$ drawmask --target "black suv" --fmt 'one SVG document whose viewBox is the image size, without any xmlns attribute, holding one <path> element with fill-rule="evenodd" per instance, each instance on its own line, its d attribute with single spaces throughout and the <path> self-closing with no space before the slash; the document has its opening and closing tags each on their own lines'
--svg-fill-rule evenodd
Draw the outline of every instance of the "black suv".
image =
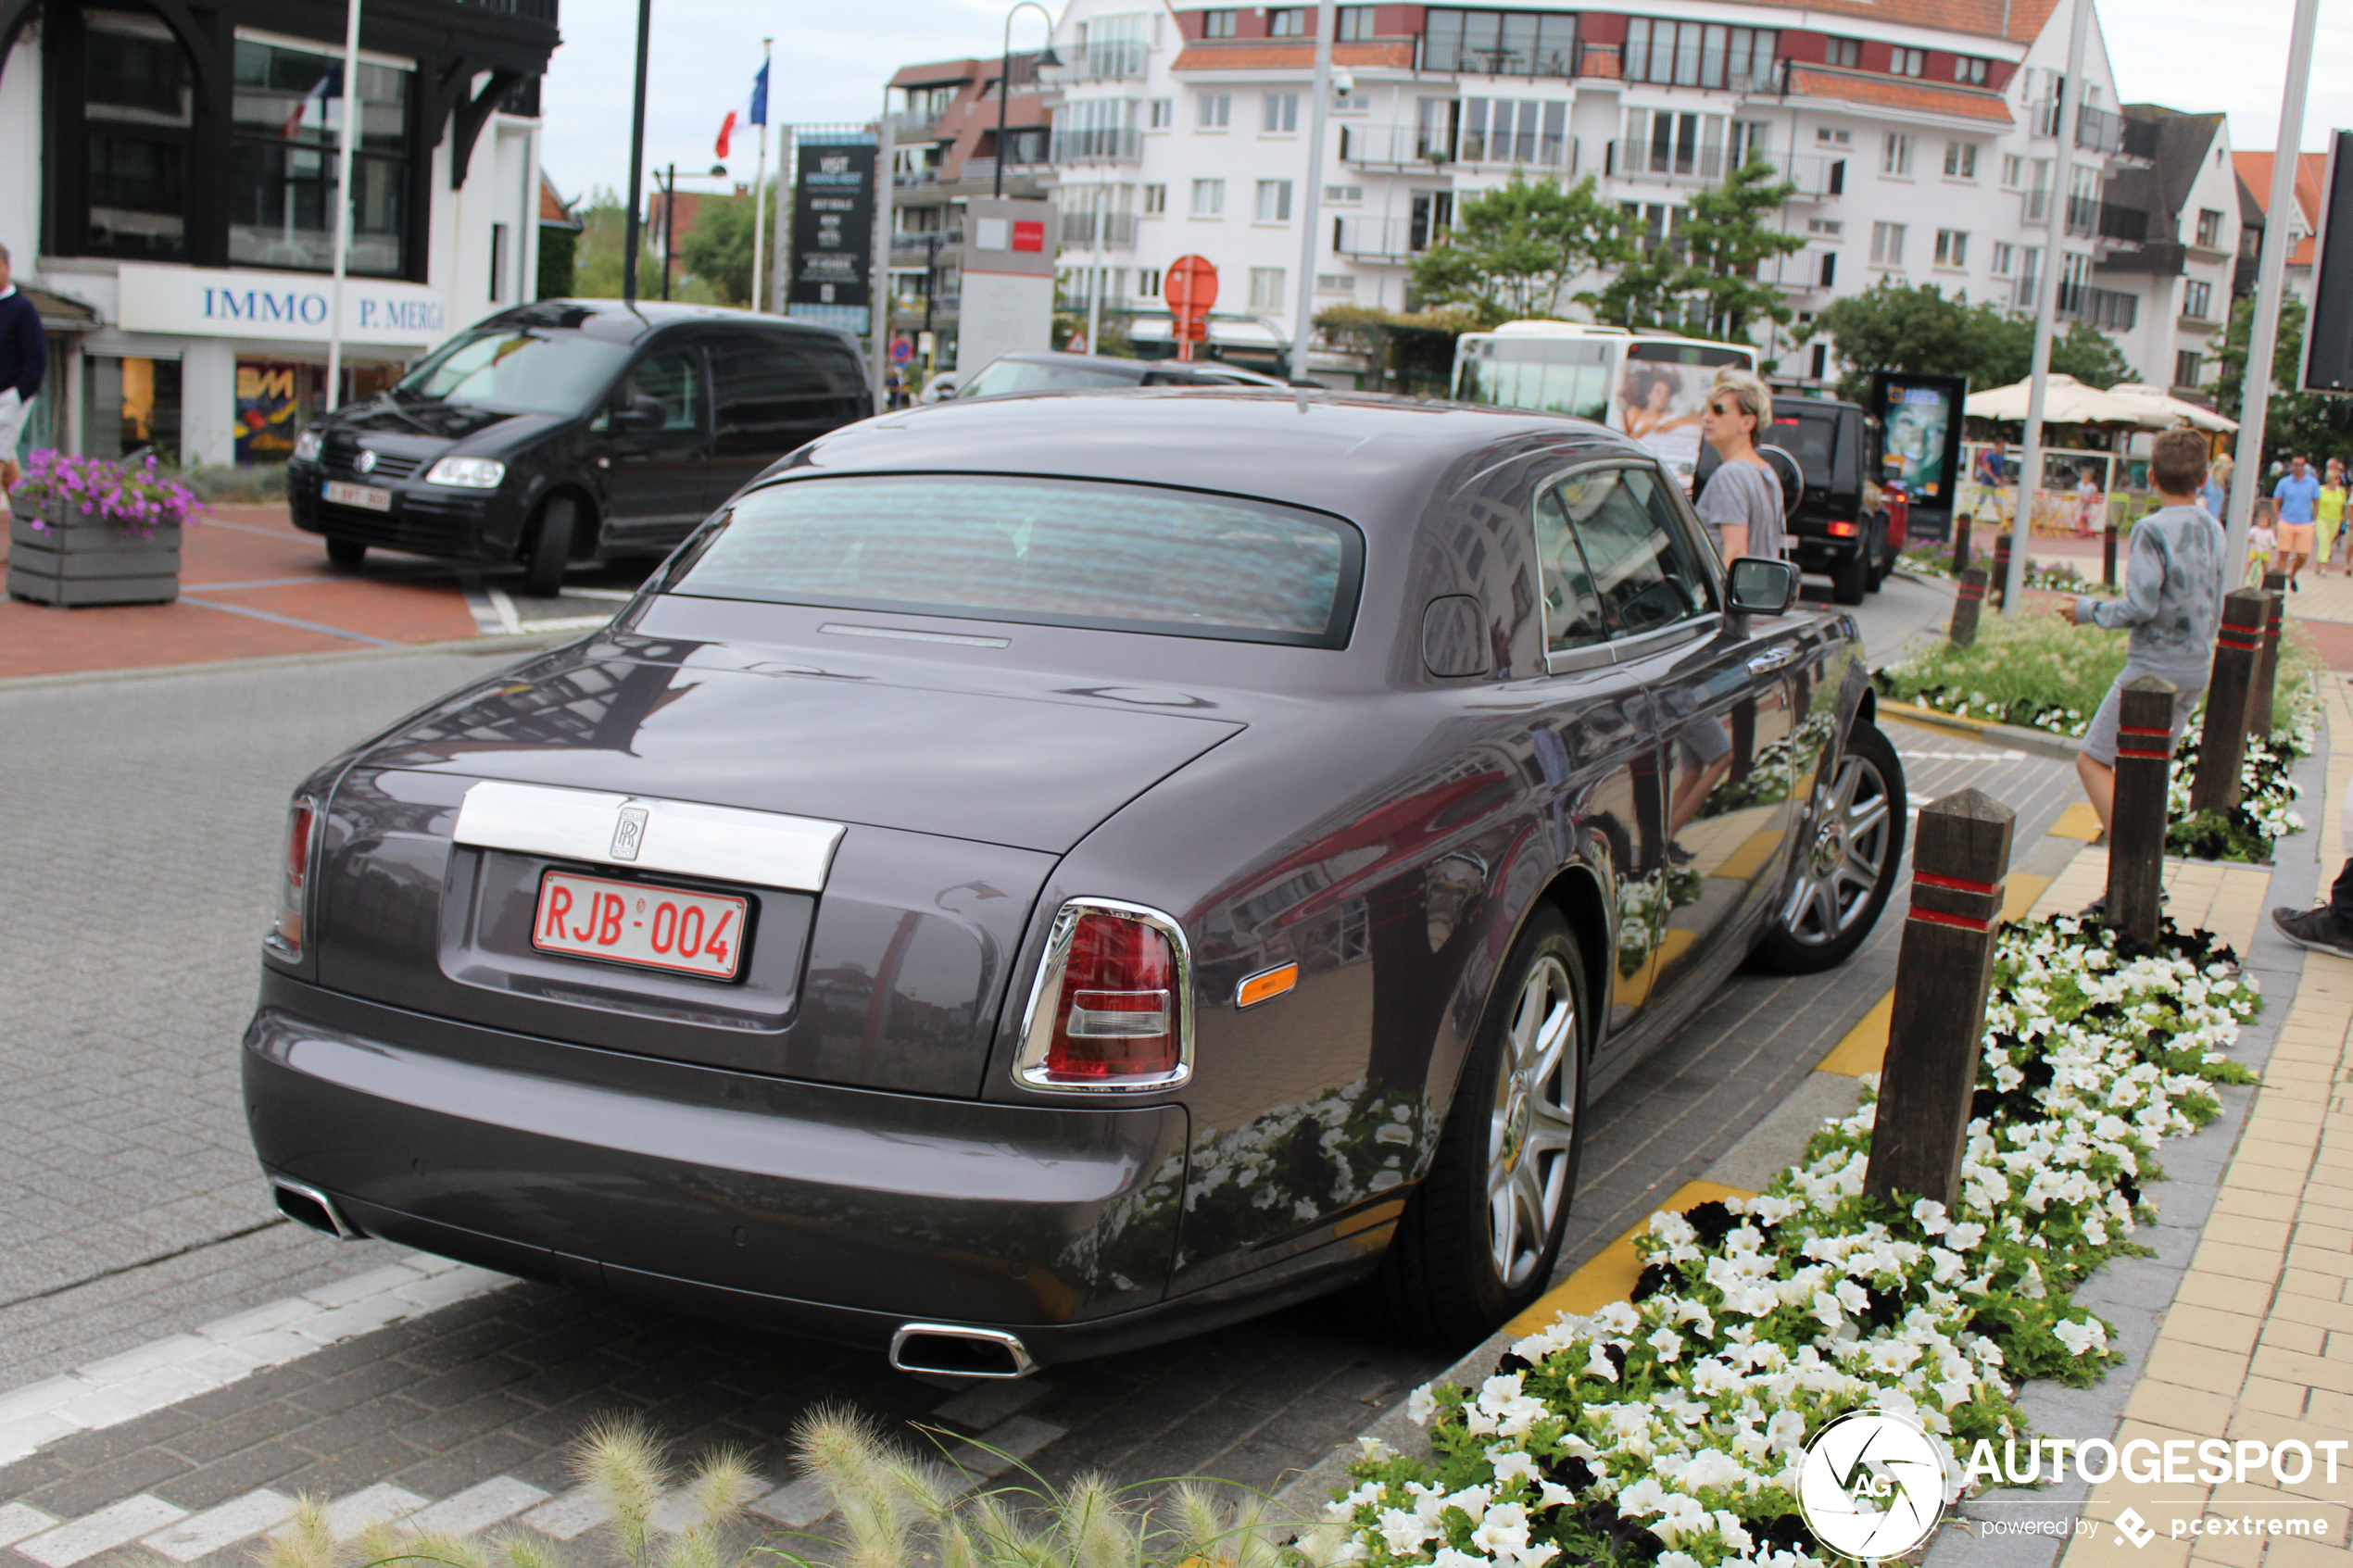
<svg viewBox="0 0 2353 1568">
<path fill-rule="evenodd" d="M 736 490 L 784 455 L 874 410 L 870 382 L 854 339 L 836 329 L 719 307 L 612 300 L 543 301 L 494 315 L 448 341 L 382 395 L 323 418 L 299 437 L 287 472 L 291 513 L 297 527 L 324 535 L 330 558 L 355 565 L 371 546 L 483 563 L 524 562 L 526 593 L 552 596 L 567 564 L 664 554 Z"/>
<path fill-rule="evenodd" d="M 1791 556 L 1803 571 L 1831 576 L 1835 602 L 1854 606 L 1880 588 L 1897 558 L 1901 542 L 1893 538 L 1877 476 L 1881 470 L 1881 433 L 1877 420 L 1857 404 L 1780 395 L 1775 397 L 1773 428 L 1756 433 L 1759 449 L 1779 447 L 1790 460 L 1773 463 L 1787 491 L 1792 461 L 1805 483 L 1787 526 Z M 1694 494 L 1719 463 L 1714 449 L 1703 445 L 1694 475 Z"/>
</svg>

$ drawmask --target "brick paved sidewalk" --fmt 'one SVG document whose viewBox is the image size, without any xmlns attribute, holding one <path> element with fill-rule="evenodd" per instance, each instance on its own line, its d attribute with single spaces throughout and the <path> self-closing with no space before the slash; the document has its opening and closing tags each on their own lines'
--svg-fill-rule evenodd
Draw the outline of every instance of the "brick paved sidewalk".
<svg viewBox="0 0 2353 1568">
<path fill-rule="evenodd" d="M 358 569 L 329 564 L 321 538 L 294 529 L 283 505 L 215 507 L 183 533 L 182 597 L 173 604 L 64 609 L 0 597 L 0 679 L 422 645 L 505 633 L 584 630 L 613 613 L 639 575 L 599 569 L 574 574 L 562 599 L 517 601 L 504 587 L 505 576 L 395 552 L 372 551 Z"/>
</svg>

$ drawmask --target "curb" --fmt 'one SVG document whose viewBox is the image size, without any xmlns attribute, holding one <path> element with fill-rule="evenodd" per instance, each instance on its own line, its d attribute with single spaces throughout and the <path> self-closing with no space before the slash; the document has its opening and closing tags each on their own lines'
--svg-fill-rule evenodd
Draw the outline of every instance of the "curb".
<svg viewBox="0 0 2353 1568">
<path fill-rule="evenodd" d="M 155 679 L 179 675 L 376 660 L 422 654 L 437 654 L 492 658 L 526 654 L 558 646 L 581 637 L 578 630 L 490 635 L 400 646 L 203 661 L 169 665 L 66 672 L 0 679 L 0 693 L 102 682 Z"/>
<path fill-rule="evenodd" d="M 1908 723 L 2055 760 L 2072 762 L 2082 750 L 2081 742 L 2026 728 L 1958 717 L 1881 696 L 1876 701 L 1879 713 Z"/>
</svg>

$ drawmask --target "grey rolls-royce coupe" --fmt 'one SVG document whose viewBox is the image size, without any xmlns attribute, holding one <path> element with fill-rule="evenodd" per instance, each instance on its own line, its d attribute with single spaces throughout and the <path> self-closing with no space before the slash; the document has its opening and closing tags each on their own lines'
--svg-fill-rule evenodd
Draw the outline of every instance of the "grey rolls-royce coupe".
<svg viewBox="0 0 2353 1568">
<path fill-rule="evenodd" d="M 655 1305 L 881 1347 L 903 1368 L 992 1376 L 1167 1338 L 1361 1280 L 1407 1329 L 1459 1342 L 1506 1320 L 1546 1286 L 1574 1190 L 1586 1109 L 1746 962 L 1799 972 L 1842 961 L 1872 929 L 1899 872 L 1906 814 L 1899 761 L 1878 730 L 1853 621 L 1797 607 L 1787 564 L 1718 561 L 1676 485 L 1641 447 L 1596 425 L 1547 416 L 1338 395 L 1197 389 L 956 401 L 860 422 L 811 443 L 742 490 L 689 539 L 608 629 L 451 695 L 321 768 L 298 788 L 243 1074 L 256 1150 L 285 1211 L 310 1223 Z"/>
</svg>

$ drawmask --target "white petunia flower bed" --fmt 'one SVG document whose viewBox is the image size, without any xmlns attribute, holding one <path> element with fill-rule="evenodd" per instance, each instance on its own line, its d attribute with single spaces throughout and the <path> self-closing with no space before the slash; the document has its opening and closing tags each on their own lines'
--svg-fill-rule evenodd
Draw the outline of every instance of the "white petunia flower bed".
<svg viewBox="0 0 2353 1568">
<path fill-rule="evenodd" d="M 2070 1295 L 2102 1260 L 2131 1249 L 2141 1184 L 2157 1177 L 2157 1147 L 2220 1112 L 2210 1085 L 2251 1078 L 2223 1054 L 2261 1003 L 2255 985 L 2209 935 L 2166 933 L 2154 951 L 2069 917 L 2003 932 L 1957 1210 L 1921 1200 L 1891 1209 L 1863 1197 L 1876 1079 L 1856 1114 L 1829 1123 L 1764 1195 L 1655 1217 L 1637 1244 L 1647 1263 L 1632 1301 L 1555 1323 L 1519 1340 L 1477 1388 L 1423 1387 L 1409 1411 L 1430 1428 L 1432 1458 L 1378 1452 L 1354 1468 L 1355 1486 L 1328 1512 L 1351 1529 L 1348 1561 L 1443 1568 L 1587 1562 L 1683 1568 L 1836 1562 L 1803 1528 L 1793 1493 L 1805 1439 L 1833 1416 L 1866 1406 L 1908 1414 L 1954 1451 L 1950 1489 L 1958 1497 L 1975 1444 L 2026 1436 L 2015 1387 L 2031 1376 L 2091 1384 L 2115 1362 L 2106 1325 Z"/>
</svg>

